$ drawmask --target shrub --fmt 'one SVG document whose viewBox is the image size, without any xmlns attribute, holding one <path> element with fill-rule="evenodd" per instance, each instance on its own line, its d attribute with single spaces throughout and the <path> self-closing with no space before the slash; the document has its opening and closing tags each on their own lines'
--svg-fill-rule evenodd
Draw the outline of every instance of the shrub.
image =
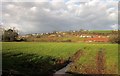
<svg viewBox="0 0 120 76">
<path fill-rule="evenodd" d="M 120 41 L 120 34 L 112 34 L 110 37 L 110 42 L 113 43 L 118 43 L 119 45 Z"/>
</svg>

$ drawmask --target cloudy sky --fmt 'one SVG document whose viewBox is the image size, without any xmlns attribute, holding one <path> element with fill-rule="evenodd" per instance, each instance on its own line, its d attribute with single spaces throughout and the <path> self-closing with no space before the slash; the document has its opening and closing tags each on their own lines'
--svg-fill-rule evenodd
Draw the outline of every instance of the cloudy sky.
<svg viewBox="0 0 120 76">
<path fill-rule="evenodd" d="M 2 14 L 1 25 L 5 28 L 15 27 L 20 32 L 25 34 L 30 33 L 39 33 L 56 31 L 60 31 L 77 30 L 83 29 L 92 30 L 104 30 L 115 29 L 117 28 L 118 20 L 118 1 L 116 0 L 77 0 L 41 0 L 41 2 L 40 2 L 36 0 L 29 2 L 16 2 L 13 0 L 13 2 L 2 2 Z"/>
</svg>

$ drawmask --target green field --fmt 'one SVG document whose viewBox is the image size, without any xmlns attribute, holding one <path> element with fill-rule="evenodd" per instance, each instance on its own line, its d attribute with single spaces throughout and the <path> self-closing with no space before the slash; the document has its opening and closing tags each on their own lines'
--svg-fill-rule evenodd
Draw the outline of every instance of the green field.
<svg viewBox="0 0 120 76">
<path fill-rule="evenodd" d="M 118 69 L 117 70 L 118 64 L 118 45 L 116 44 L 96 44 L 78 43 L 65 43 L 59 42 L 61 43 L 53 42 L 4 42 L 2 43 L 3 63 L 3 70 L 5 70 L 7 69 L 9 72 L 11 69 L 19 72 L 24 74 L 31 75 L 36 72 L 36 75 L 38 75 L 44 72 L 45 73 L 46 73 L 47 75 L 48 71 L 52 71 L 52 72 L 60 68 L 57 67 L 62 64 L 59 63 L 59 64 L 56 63 L 60 60 L 64 60 L 65 61 L 69 59 L 69 57 L 73 56 L 75 52 L 76 53 L 80 48 L 83 52 L 83 54 L 69 69 L 69 71 L 74 72 L 81 73 L 79 69 L 80 67 L 81 69 L 81 65 L 84 65 L 93 64 L 92 67 L 96 67 L 96 60 L 97 52 L 101 50 L 101 48 L 105 55 L 105 63 L 104 61 L 105 68 L 107 72 L 106 73 L 116 74 Z M 35 71 L 31 71 L 32 68 Z M 74 66 L 76 67 L 78 68 L 74 68 Z M 87 67 L 89 67 L 88 65 Z M 84 69 L 83 67 L 82 69 Z M 39 69 L 40 68 L 42 69 Z M 110 70 L 111 69 L 113 70 Z"/>
<path fill-rule="evenodd" d="M 92 30 L 89 32 L 94 33 L 92 32 L 97 33 L 112 33 L 112 30 Z"/>
</svg>

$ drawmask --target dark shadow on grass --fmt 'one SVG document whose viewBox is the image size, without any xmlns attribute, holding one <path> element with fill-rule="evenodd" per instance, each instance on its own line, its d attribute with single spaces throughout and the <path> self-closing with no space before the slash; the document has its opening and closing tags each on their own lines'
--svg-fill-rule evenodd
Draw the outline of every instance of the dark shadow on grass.
<svg viewBox="0 0 120 76">
<path fill-rule="evenodd" d="M 67 72 L 67 74 L 63 76 L 120 76 L 117 74 L 83 74 L 72 72 Z M 58 76 L 60 76 L 59 74 Z"/>
<path fill-rule="evenodd" d="M 2 62 L 3 60 L 2 64 L 3 62 L 2 67 L 2 74 L 3 72 L 2 76 L 52 76 L 53 74 L 53 73 L 62 68 L 67 64 L 68 64 L 68 61 L 62 60 L 62 63 L 61 63 L 57 61 L 61 61 L 61 59 L 59 59 L 49 56 L 39 56 L 35 54 L 28 54 L 22 53 L 18 53 L 6 52 L 8 53 L 3 53 L 2 58 L 3 59 Z"/>
</svg>

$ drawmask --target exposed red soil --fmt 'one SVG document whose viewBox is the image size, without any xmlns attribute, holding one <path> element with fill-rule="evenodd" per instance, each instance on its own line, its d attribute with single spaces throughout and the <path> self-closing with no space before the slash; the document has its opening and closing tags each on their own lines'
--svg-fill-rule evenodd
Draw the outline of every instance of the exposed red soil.
<svg viewBox="0 0 120 76">
<path fill-rule="evenodd" d="M 86 38 L 85 41 L 89 41 L 98 42 L 108 42 L 110 40 L 106 37 L 103 38 L 101 37 L 102 38 L 96 37 L 92 38 Z"/>
</svg>

